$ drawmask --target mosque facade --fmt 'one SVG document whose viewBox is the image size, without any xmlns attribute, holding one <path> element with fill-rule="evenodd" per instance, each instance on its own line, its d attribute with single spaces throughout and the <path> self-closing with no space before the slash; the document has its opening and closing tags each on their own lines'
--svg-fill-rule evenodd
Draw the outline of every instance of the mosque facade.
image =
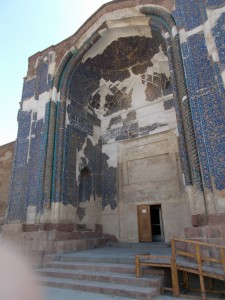
<svg viewBox="0 0 225 300">
<path fill-rule="evenodd" d="M 29 58 L 28 69 L 24 82 L 18 117 L 18 134 L 15 146 L 8 206 L 5 223 L 9 227 L 24 225 L 31 226 L 50 224 L 75 225 L 87 228 L 102 227 L 103 232 L 122 242 L 168 241 L 175 236 L 218 238 L 223 242 L 225 238 L 225 68 L 225 4 L 223 0 L 116 0 L 103 5 L 85 22 L 75 34 L 61 42 L 35 54 Z"/>
</svg>

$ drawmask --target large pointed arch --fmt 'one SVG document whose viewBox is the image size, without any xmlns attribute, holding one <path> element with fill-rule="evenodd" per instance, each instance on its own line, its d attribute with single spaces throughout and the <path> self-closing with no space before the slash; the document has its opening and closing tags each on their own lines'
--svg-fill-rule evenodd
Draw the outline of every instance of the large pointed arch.
<svg viewBox="0 0 225 300">
<path fill-rule="evenodd" d="M 203 187 L 197 148 L 190 107 L 180 47 L 179 37 L 174 19 L 168 9 L 169 8 L 155 5 L 154 1 L 136 1 L 131 5 L 136 6 L 136 2 L 140 4 L 140 13 L 150 16 L 154 20 L 156 20 L 155 24 L 164 30 L 166 41 L 168 45 L 168 53 L 170 60 L 170 66 L 172 77 L 176 107 L 179 135 L 179 145 L 183 170 L 185 177 L 185 181 L 186 185 L 194 185 L 198 190 L 202 191 Z M 72 73 L 84 55 L 101 36 L 100 31 L 107 28 L 107 22 L 103 22 L 93 33 L 89 39 L 85 41 L 79 49 L 71 48 L 65 55 L 54 77 L 52 89 L 52 96 L 50 113 L 48 143 L 46 165 L 44 184 L 45 206 L 49 206 L 52 201 L 63 201 L 62 197 L 63 167 L 64 162 L 65 140 L 66 102 L 69 82 Z M 115 9 L 122 8 L 129 2 L 130 6 L 130 1 L 120 0 Z M 106 10 L 107 5 L 103 5 L 102 11 Z M 101 9 L 96 13 L 101 15 Z"/>
</svg>

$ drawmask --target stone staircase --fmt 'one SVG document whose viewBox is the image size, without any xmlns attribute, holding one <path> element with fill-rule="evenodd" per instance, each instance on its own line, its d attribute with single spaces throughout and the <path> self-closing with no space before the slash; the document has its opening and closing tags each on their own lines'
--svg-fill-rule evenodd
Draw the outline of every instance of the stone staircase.
<svg viewBox="0 0 225 300">
<path fill-rule="evenodd" d="M 74 253 L 68 253 L 54 256 L 54 260 L 46 263 L 43 268 L 38 270 L 40 284 L 45 286 L 76 290 L 81 291 L 132 298 L 133 299 L 150 299 L 160 294 L 160 289 L 163 279 L 164 274 L 162 270 L 148 270 L 148 274 L 136 279 L 135 274 L 135 270 L 134 257 L 101 257 L 86 256 L 82 256 L 82 251 L 78 256 Z"/>
</svg>

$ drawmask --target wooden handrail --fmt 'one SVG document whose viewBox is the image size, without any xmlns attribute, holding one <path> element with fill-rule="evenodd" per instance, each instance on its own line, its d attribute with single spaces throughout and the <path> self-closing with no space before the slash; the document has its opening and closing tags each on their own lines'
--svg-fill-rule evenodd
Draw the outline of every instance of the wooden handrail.
<svg viewBox="0 0 225 300">
<path fill-rule="evenodd" d="M 199 277 L 202 300 L 206 300 L 206 292 L 204 282 L 204 276 L 211 278 L 216 278 L 221 280 L 225 280 L 225 246 L 217 245 L 204 242 L 175 238 L 171 240 L 172 256 L 174 264 L 171 268 L 172 273 L 177 273 L 178 270 L 189 273 L 197 274 Z M 206 264 L 203 264 L 208 262 L 215 263 L 222 268 L 218 270 L 222 270 L 223 270 L 223 274 L 221 272 L 216 272 L 216 268 L 211 268 L 213 267 Z M 174 295 L 179 295 L 179 289 L 178 282 L 174 282 L 173 287 Z M 186 245 L 190 244 L 193 246 L 191 250 L 179 250 L 179 248 L 182 244 Z M 207 250 L 209 254 L 213 256 L 213 250 L 217 250 L 219 257 L 213 257 L 207 256 Z M 178 260 L 178 256 L 184 256 L 187 260 L 187 262 Z M 188 258 L 194 259 L 195 265 L 188 260 Z M 186 246 L 181 248 L 184 249 Z"/>
<path fill-rule="evenodd" d="M 212 278 L 221 280 L 225 281 L 225 246 L 217 245 L 204 242 L 175 238 L 171 240 L 171 256 L 160 255 L 142 254 L 136 256 L 136 276 L 139 277 L 140 275 L 140 266 L 162 267 L 166 267 L 171 269 L 172 282 L 172 286 L 173 296 L 179 297 L 180 293 L 179 288 L 178 271 L 182 271 L 184 276 L 184 286 L 188 288 L 188 273 L 197 274 L 199 277 L 202 300 L 206 300 L 206 291 L 204 283 L 204 276 L 208 277 L 211 281 Z M 215 250 L 217 250 L 218 255 L 215 258 Z M 215 263 L 217 265 L 212 265 L 211 263 Z M 190 247 L 186 247 L 189 243 Z M 163 261 L 166 257 L 167 261 Z M 180 257 L 185 257 L 184 259 Z"/>
<path fill-rule="evenodd" d="M 212 246 L 216 248 L 221 248 L 225 250 L 225 246 L 213 244 L 204 242 L 197 241 L 185 239 L 175 238 L 171 239 L 178 242 L 181 242 L 193 244 L 198 244 L 204 246 Z"/>
</svg>

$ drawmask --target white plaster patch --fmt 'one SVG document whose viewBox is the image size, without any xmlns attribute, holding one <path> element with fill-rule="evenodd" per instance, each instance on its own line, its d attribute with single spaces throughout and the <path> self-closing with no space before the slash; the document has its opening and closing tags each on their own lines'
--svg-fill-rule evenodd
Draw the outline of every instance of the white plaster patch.
<svg viewBox="0 0 225 300">
<path fill-rule="evenodd" d="M 96 146 L 98 144 L 98 140 L 90 135 L 87 136 L 87 137 L 91 142 L 93 146 Z"/>
<path fill-rule="evenodd" d="M 222 15 L 225 11 L 225 5 L 224 7 L 216 9 L 210 10 L 211 9 L 206 9 L 207 17 L 208 15 L 208 20 L 205 22 L 209 22 L 211 25 L 211 27 L 214 27 L 216 24 L 218 20 Z"/>
<path fill-rule="evenodd" d="M 59 202 L 52 202 L 51 205 L 51 209 L 45 209 L 41 216 L 40 217 L 40 223 L 64 223 L 68 224 L 69 223 L 75 223 L 75 218 L 76 208 L 69 204 L 65 205 L 63 203 Z"/>
<path fill-rule="evenodd" d="M 33 120 L 33 114 L 31 114 L 31 119 L 30 123 L 29 134 L 27 138 L 29 142 L 28 146 L 27 159 L 27 163 L 29 162 L 30 156 L 30 150 L 31 138 L 35 137 L 36 136 L 31 134 L 32 126 L 34 121 Z"/>
<path fill-rule="evenodd" d="M 97 140 L 95 141 L 99 141 L 102 135 L 102 131 L 101 127 L 98 126 L 94 126 L 94 138 Z M 97 145 L 97 142 L 96 143 Z"/>
<path fill-rule="evenodd" d="M 219 62 L 219 57 L 218 52 L 214 52 L 213 51 L 212 56 L 213 61 L 218 62 Z"/>
<path fill-rule="evenodd" d="M 181 45 L 182 43 L 186 43 L 187 41 L 187 34 L 185 30 L 186 29 L 183 29 L 179 30 L 179 36 Z"/>
<path fill-rule="evenodd" d="M 66 112 L 66 126 L 70 125 L 69 116 L 67 109 Z M 68 104 L 69 106 L 71 102 L 68 98 L 67 101 L 67 106 L 68 108 Z"/>
<path fill-rule="evenodd" d="M 170 37 L 169 32 L 163 32 L 162 34 L 165 39 L 171 38 Z"/>
<path fill-rule="evenodd" d="M 206 41 L 206 43 L 208 50 L 210 56 L 211 54 L 214 61 L 219 61 L 219 58 L 215 41 L 215 39 L 212 34 L 211 30 L 216 24 L 218 20 L 225 11 L 225 7 L 222 8 L 211 10 L 208 9 L 206 10 L 208 18 L 206 22 L 204 24 L 204 29 Z"/>
<path fill-rule="evenodd" d="M 86 158 L 85 159 L 87 162 L 88 164 L 88 159 L 85 155 L 84 152 L 87 145 L 87 140 L 89 139 L 94 147 L 95 146 L 98 144 L 98 139 L 96 139 L 96 138 L 89 135 L 86 138 L 84 143 L 80 151 L 78 151 L 76 157 L 77 157 L 76 172 L 76 179 L 78 182 L 78 178 L 80 173 L 80 165 L 82 165 L 82 158 Z M 94 129 L 96 130 L 95 133 L 100 134 L 97 131 L 97 127 Z"/>
<path fill-rule="evenodd" d="M 55 72 L 55 67 L 56 63 L 54 62 L 55 63 L 51 63 L 49 64 L 48 73 L 49 74 L 53 76 Z"/>
<path fill-rule="evenodd" d="M 110 29 L 114 28 L 131 27 L 141 26 L 145 27 L 149 27 L 149 16 L 143 15 L 140 16 L 126 17 L 120 19 L 108 20 L 107 23 L 107 27 Z M 149 35 L 149 30 L 148 33 Z"/>
<path fill-rule="evenodd" d="M 182 103 L 186 100 L 188 99 L 186 95 L 182 98 Z"/>
<path fill-rule="evenodd" d="M 177 27 L 175 26 L 173 26 L 172 31 L 172 36 L 175 37 L 178 33 Z"/>
<path fill-rule="evenodd" d="M 225 87 L 225 70 L 224 71 L 223 70 L 221 74 L 224 84 Z"/>
<path fill-rule="evenodd" d="M 95 109 L 95 112 L 98 117 L 99 118 L 103 117 L 102 116 L 105 112 L 104 107 L 106 99 L 105 101 L 106 94 L 107 95 L 113 95 L 112 91 L 110 89 L 110 85 L 112 85 L 112 83 L 111 81 L 107 81 L 103 78 L 101 78 L 100 82 L 100 86 L 92 95 L 92 96 L 96 94 L 97 93 L 99 93 L 100 97 L 100 107 L 99 109 Z"/>
<path fill-rule="evenodd" d="M 29 111 L 37 112 L 38 103 L 37 105 L 38 100 L 35 100 L 34 97 L 31 98 L 27 100 L 24 100 L 22 103 L 22 111 L 31 112 Z"/>
<path fill-rule="evenodd" d="M 81 37 L 77 42 L 77 47 L 80 48 L 84 42 L 86 40 L 90 38 L 90 37 L 101 25 L 109 20 L 120 20 L 120 19 L 132 17 L 139 16 L 143 17 L 143 14 L 140 13 L 138 7 L 134 7 L 130 8 L 127 8 L 121 9 L 111 12 L 105 14 L 100 17 Z"/>
<path fill-rule="evenodd" d="M 147 105 L 148 103 L 148 101 L 146 101 L 146 96 L 145 92 L 146 88 L 146 82 L 144 85 L 141 80 L 141 75 L 137 76 L 134 77 L 132 81 L 132 107 L 135 108 L 139 106 Z"/>
<path fill-rule="evenodd" d="M 217 209 L 217 213 L 224 213 L 225 211 L 225 203 L 224 199 L 225 201 L 224 197 L 218 197 L 217 195 L 216 199 Z"/>
<path fill-rule="evenodd" d="M 31 110 L 33 113 L 37 112 L 37 121 L 38 121 L 45 118 L 45 112 L 46 104 L 50 101 L 48 92 L 43 92 L 45 93 L 40 94 L 38 100 L 35 100 L 34 97 L 31 98 L 22 102 L 22 111 L 30 112 Z"/>
<path fill-rule="evenodd" d="M 103 211 L 102 212 L 103 215 L 109 215 L 113 214 L 114 215 L 118 213 L 118 209 L 117 208 L 112 210 L 110 204 L 106 205 L 108 206 L 105 206 Z"/>
<path fill-rule="evenodd" d="M 30 206 L 32 205 L 28 206 L 27 211 L 27 221 L 26 219 L 27 224 L 35 224 L 36 218 L 36 206 Z"/>
<path fill-rule="evenodd" d="M 116 168 L 117 166 L 117 143 L 112 143 L 114 144 L 106 144 L 102 146 L 102 153 L 104 153 L 110 158 L 107 161 L 107 163 L 109 167 L 113 167 Z"/>
<path fill-rule="evenodd" d="M 189 31 L 186 31 L 186 33 L 188 37 L 203 31 L 204 26 L 203 25 L 199 25 L 199 26 Z"/>
<path fill-rule="evenodd" d="M 44 119 L 45 115 L 46 108 L 46 104 L 50 101 L 49 97 L 49 93 L 47 92 L 45 92 L 39 95 L 38 106 L 37 117 L 37 121 Z"/>
<path fill-rule="evenodd" d="M 152 67 L 148 67 L 147 71 L 147 75 L 148 74 L 153 76 L 154 72 L 161 74 L 161 73 L 165 73 L 165 74 L 168 79 L 170 76 L 170 72 L 168 62 L 168 58 L 164 53 L 162 50 L 161 45 L 157 54 L 155 54 L 151 60 L 151 61 L 153 65 Z"/>
<path fill-rule="evenodd" d="M 57 102 L 57 90 L 54 86 L 52 89 L 52 96 L 51 94 L 52 99 L 50 99 L 54 102 Z"/>
</svg>

